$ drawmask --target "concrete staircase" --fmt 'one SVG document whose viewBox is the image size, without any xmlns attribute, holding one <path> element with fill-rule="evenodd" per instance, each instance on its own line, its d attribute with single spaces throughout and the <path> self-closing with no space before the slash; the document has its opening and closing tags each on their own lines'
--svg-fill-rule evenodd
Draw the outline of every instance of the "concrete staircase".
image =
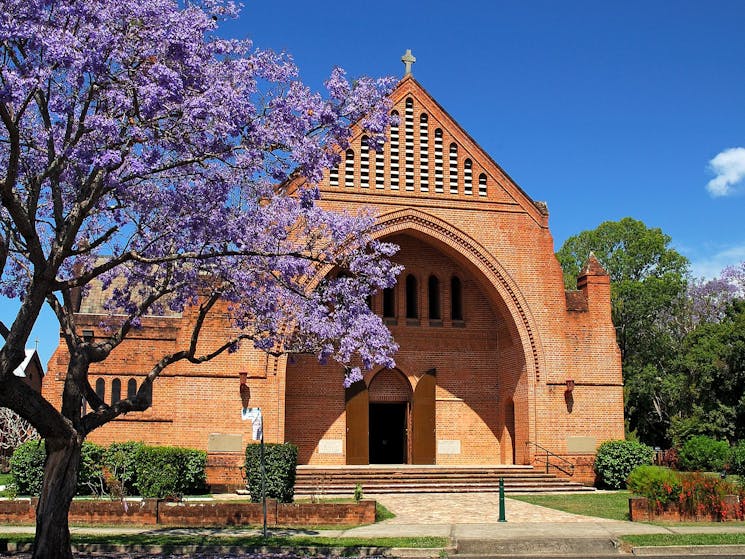
<svg viewBox="0 0 745 559">
<path fill-rule="evenodd" d="M 396 493 L 442 493 L 499 492 L 499 478 L 504 478 L 505 493 L 562 492 L 595 491 L 594 489 L 565 478 L 535 470 L 532 466 L 472 466 L 452 467 L 436 466 L 386 465 L 325 467 L 301 465 L 297 467 L 295 496 L 331 496 L 335 495 L 352 496 L 357 484 L 361 485 L 364 494 Z"/>
</svg>

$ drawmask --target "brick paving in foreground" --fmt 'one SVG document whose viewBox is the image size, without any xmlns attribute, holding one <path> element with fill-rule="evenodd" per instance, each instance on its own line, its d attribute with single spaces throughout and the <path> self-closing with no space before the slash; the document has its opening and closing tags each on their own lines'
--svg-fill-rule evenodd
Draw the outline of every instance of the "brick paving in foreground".
<svg viewBox="0 0 745 559">
<path fill-rule="evenodd" d="M 468 493 L 466 494 L 378 494 L 366 496 L 379 502 L 397 516 L 385 522 L 388 524 L 448 524 L 497 523 L 499 518 L 499 493 Z M 579 515 L 548 508 L 516 500 L 505 498 L 505 515 L 508 522 L 523 523 L 567 523 L 592 522 L 614 522 L 611 520 Z"/>
</svg>

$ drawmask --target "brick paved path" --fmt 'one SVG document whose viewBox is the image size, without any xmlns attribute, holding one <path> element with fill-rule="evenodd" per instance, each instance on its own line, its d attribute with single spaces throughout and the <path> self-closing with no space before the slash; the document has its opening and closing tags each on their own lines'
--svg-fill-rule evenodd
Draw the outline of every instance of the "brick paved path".
<svg viewBox="0 0 745 559">
<path fill-rule="evenodd" d="M 397 516 L 385 522 L 389 524 L 447 524 L 498 523 L 499 514 L 498 493 L 468 493 L 466 494 L 378 494 L 365 496 L 377 500 Z M 508 522 L 537 523 L 606 522 L 614 522 L 610 520 L 573 514 L 539 506 L 512 499 L 505 498 L 505 514 Z"/>
</svg>

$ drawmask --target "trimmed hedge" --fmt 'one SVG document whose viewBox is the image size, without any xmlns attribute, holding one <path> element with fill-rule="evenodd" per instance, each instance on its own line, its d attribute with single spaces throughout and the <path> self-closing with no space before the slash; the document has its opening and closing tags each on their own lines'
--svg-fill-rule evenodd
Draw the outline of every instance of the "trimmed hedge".
<svg viewBox="0 0 745 559">
<path fill-rule="evenodd" d="M 266 497 L 274 498 L 283 503 L 293 502 L 298 450 L 295 445 L 288 443 L 281 444 L 271 443 L 265 445 L 266 487 Z M 245 469 L 248 479 L 248 487 L 252 502 L 259 502 L 262 497 L 261 489 L 262 485 L 261 464 L 261 444 L 249 444 L 246 449 L 246 456 Z"/>
<path fill-rule="evenodd" d="M 722 471 L 730 458 L 730 445 L 725 441 L 719 441 L 707 436 L 700 435 L 692 437 L 685 442 L 680 449 L 678 459 L 678 465 L 681 470 L 688 471 Z"/>
<path fill-rule="evenodd" d="M 79 495 L 101 495 L 105 492 L 106 488 L 103 476 L 103 470 L 102 463 L 106 448 L 91 442 L 83 442 L 81 450 L 81 457 L 78 472 L 77 488 L 76 493 Z"/>
<path fill-rule="evenodd" d="M 197 450 L 174 447 L 149 447 L 137 442 L 116 443 L 107 448 L 84 441 L 81 450 L 81 458 L 78 474 L 77 493 L 83 495 L 94 494 L 98 495 L 107 494 L 117 497 L 125 494 L 159 498 L 189 494 L 206 493 L 206 452 Z M 17 447 L 10 460 L 11 474 L 19 495 L 39 495 L 42 487 L 46 454 L 44 441 L 29 441 Z"/>
<path fill-rule="evenodd" d="M 169 497 L 180 497 L 185 494 L 197 494 L 206 492 L 206 464 L 207 452 L 177 447 L 155 447 L 143 446 L 136 454 L 135 474 L 136 478 L 136 486 L 140 495 L 144 497 L 164 498 Z"/>
<path fill-rule="evenodd" d="M 598 448 L 595 459 L 594 468 L 599 486 L 611 489 L 621 489 L 625 486 L 628 476 L 636 467 L 644 465 L 651 465 L 654 458 L 654 450 L 650 447 L 635 441 L 619 440 L 610 440 L 602 443 Z"/>
<path fill-rule="evenodd" d="M 106 450 L 103 457 L 103 467 L 111 478 L 118 480 L 121 484 L 121 492 L 126 495 L 134 495 L 137 491 L 137 478 L 136 473 L 137 455 L 139 451 L 145 447 L 144 443 L 131 441 L 120 443 L 113 443 Z"/>
<path fill-rule="evenodd" d="M 679 499 L 682 485 L 680 476 L 675 472 L 665 467 L 646 465 L 636 467 L 630 474 L 627 483 L 627 487 L 633 494 L 642 496 L 654 501 L 659 506 L 664 506 Z"/>
</svg>

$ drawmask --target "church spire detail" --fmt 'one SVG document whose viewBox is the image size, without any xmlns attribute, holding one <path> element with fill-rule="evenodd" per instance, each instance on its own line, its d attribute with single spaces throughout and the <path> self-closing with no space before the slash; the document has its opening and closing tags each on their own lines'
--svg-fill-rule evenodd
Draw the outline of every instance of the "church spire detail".
<svg viewBox="0 0 745 559">
<path fill-rule="evenodd" d="M 412 75 L 412 64 L 416 62 L 416 58 L 412 54 L 410 49 L 407 49 L 405 53 L 400 60 L 405 64 L 405 76 Z"/>
</svg>

